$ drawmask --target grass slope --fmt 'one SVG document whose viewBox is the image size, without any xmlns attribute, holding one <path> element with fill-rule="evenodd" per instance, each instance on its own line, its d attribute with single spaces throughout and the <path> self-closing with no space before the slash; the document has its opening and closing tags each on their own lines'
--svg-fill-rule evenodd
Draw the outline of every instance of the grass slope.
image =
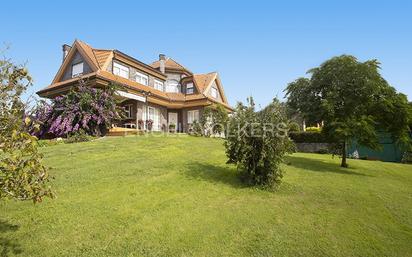
<svg viewBox="0 0 412 257">
<path fill-rule="evenodd" d="M 123 138 L 105 138 L 92 142 L 44 147 L 45 162 L 53 168 L 52 173 L 55 177 L 54 186 L 58 198 L 36 205 L 26 202 L 0 201 L 0 256 L 241 256 L 412 256 L 412 166 L 379 162 L 350 160 L 351 169 L 338 168 L 339 159 L 332 159 L 330 155 L 296 154 L 289 157 L 283 184 L 278 192 L 268 192 L 242 186 L 235 173 L 235 168 L 224 164 L 226 160 L 221 140 L 190 137 L 127 137 Z"/>
</svg>

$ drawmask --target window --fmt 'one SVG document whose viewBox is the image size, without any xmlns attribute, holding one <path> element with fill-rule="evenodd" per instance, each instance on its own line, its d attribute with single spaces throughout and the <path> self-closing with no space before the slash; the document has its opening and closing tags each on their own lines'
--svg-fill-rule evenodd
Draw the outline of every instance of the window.
<svg viewBox="0 0 412 257">
<path fill-rule="evenodd" d="M 168 92 L 179 93 L 180 89 L 179 91 L 179 82 L 176 80 L 169 80 L 167 83 L 166 88 L 166 92 Z"/>
<path fill-rule="evenodd" d="M 212 87 L 211 89 L 211 93 L 212 97 L 217 98 L 218 98 L 218 92 L 216 88 Z"/>
<path fill-rule="evenodd" d="M 148 76 L 142 73 L 138 72 L 136 72 L 136 74 L 135 81 L 139 83 L 144 85 L 148 85 Z"/>
<path fill-rule="evenodd" d="M 199 119 L 199 110 L 192 110 L 187 112 L 188 116 L 188 124 L 192 124 L 194 121 L 198 121 Z"/>
<path fill-rule="evenodd" d="M 148 120 L 152 120 L 153 121 L 152 126 L 152 130 L 155 131 L 159 131 L 160 129 L 160 110 L 156 108 L 152 107 L 149 106 L 147 112 L 148 110 Z"/>
<path fill-rule="evenodd" d="M 164 86 L 163 82 L 158 80 L 154 80 L 154 88 L 161 91 L 164 91 L 163 86 Z"/>
<path fill-rule="evenodd" d="M 124 106 L 124 107 L 126 115 L 126 118 L 132 118 L 132 105 L 128 105 Z"/>
<path fill-rule="evenodd" d="M 194 88 L 193 83 L 188 83 L 186 86 L 186 94 L 193 94 L 194 92 Z"/>
<path fill-rule="evenodd" d="M 128 79 L 129 77 L 129 69 L 128 67 L 123 65 L 116 62 L 114 62 L 113 65 L 113 74 L 123 77 Z"/>
<path fill-rule="evenodd" d="M 72 65 L 72 78 L 77 77 L 83 74 L 83 62 L 82 62 Z"/>
</svg>

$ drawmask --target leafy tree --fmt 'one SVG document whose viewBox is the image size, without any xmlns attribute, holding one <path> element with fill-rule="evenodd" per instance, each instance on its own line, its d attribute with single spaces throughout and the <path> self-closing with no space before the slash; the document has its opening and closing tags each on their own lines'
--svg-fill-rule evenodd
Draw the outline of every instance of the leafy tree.
<svg viewBox="0 0 412 257">
<path fill-rule="evenodd" d="M 292 151 L 292 143 L 287 136 L 288 122 L 286 115 L 279 101 L 275 100 L 268 106 L 259 112 L 255 112 L 255 106 L 252 98 L 249 98 L 247 107 L 240 102 L 237 106 L 233 116 L 229 120 L 228 132 L 225 143 L 226 150 L 226 154 L 228 158 L 228 163 L 236 164 L 238 168 L 242 173 L 243 178 L 248 182 L 254 184 L 269 187 L 274 187 L 280 183 L 283 175 L 280 165 L 285 154 Z"/>
<path fill-rule="evenodd" d="M 25 116 L 25 110 L 26 106 L 21 99 L 22 95 L 32 83 L 32 79 L 25 68 L 14 64 L 8 59 L 0 60 L 0 198 L 11 198 L 21 200 L 31 200 L 34 202 L 40 202 L 46 196 L 50 197 L 53 196 L 49 183 L 50 179 L 47 168 L 42 163 L 42 155 L 38 152 L 37 145 L 37 138 L 29 134 L 27 130 L 28 126 L 31 122 L 30 118 Z"/>
<path fill-rule="evenodd" d="M 89 135 L 97 136 L 104 135 L 115 119 L 119 120 L 121 111 L 117 105 L 114 96 L 115 90 L 115 86 L 110 86 L 104 89 L 98 89 L 86 86 L 84 81 L 80 80 L 79 86 L 71 88 L 70 92 L 65 95 L 56 97 L 51 104 L 43 102 L 38 106 L 34 116 L 41 126 L 41 130 L 34 133 L 37 136 L 42 137 L 48 133 L 57 136 L 67 136 L 83 131 Z"/>
<path fill-rule="evenodd" d="M 204 131 L 203 134 L 207 135 L 205 136 L 209 136 L 212 134 L 219 135 L 223 133 L 225 133 L 225 129 L 228 121 L 228 113 L 224 107 L 220 104 L 215 104 L 217 105 L 209 106 L 205 107 L 202 115 L 199 122 Z"/>
<path fill-rule="evenodd" d="M 400 94 L 383 79 L 379 72 L 380 66 L 378 60 L 371 60 L 364 62 L 360 62 L 353 56 L 343 55 L 338 57 L 334 57 L 315 68 L 309 71 L 311 79 L 301 78 L 289 84 L 286 89 L 286 95 L 288 99 L 288 104 L 300 112 L 306 118 L 318 121 L 324 121 L 322 132 L 333 142 L 337 144 L 342 156 L 341 167 L 347 167 L 347 143 L 355 139 L 359 143 L 373 149 L 379 149 L 377 130 L 382 130 L 391 134 L 397 143 L 409 148 L 410 143 L 408 123 L 410 122 L 410 109 L 405 95 Z"/>
</svg>

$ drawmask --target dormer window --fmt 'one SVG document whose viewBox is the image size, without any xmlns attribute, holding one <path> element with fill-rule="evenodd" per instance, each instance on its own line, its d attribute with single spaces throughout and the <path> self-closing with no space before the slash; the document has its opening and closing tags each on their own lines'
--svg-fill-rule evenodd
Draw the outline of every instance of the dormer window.
<svg viewBox="0 0 412 257">
<path fill-rule="evenodd" d="M 193 83 L 188 83 L 186 86 L 186 94 L 193 94 L 194 92 L 194 87 Z"/>
<path fill-rule="evenodd" d="M 156 79 L 154 81 L 154 88 L 161 91 L 164 91 L 163 86 L 164 88 L 164 86 L 163 82 Z"/>
<path fill-rule="evenodd" d="M 72 65 L 72 78 L 80 76 L 83 74 L 83 62 L 82 62 Z"/>
<path fill-rule="evenodd" d="M 213 98 L 218 98 L 218 93 L 217 88 L 212 87 L 211 90 L 211 94 Z"/>
<path fill-rule="evenodd" d="M 179 82 L 176 80 L 169 80 L 168 82 L 167 80 L 166 91 L 166 92 L 177 93 L 179 93 L 180 92 L 179 87 Z"/>
<path fill-rule="evenodd" d="M 135 80 L 139 83 L 147 86 L 148 84 L 148 76 L 142 73 L 138 72 L 136 72 Z"/>
<path fill-rule="evenodd" d="M 114 62 L 113 65 L 113 74 L 125 78 L 129 79 L 129 68 L 126 66 L 116 62 Z"/>
</svg>

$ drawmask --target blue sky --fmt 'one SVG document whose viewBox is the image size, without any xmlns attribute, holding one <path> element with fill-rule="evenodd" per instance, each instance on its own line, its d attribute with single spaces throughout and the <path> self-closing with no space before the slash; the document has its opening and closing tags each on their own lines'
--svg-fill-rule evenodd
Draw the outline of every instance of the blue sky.
<svg viewBox="0 0 412 257">
<path fill-rule="evenodd" d="M 173 58 L 196 73 L 219 71 L 228 98 L 231 105 L 252 95 L 257 103 L 263 106 L 267 104 L 276 96 L 283 98 L 283 90 L 287 84 L 330 57 L 343 54 L 352 54 L 363 60 L 377 58 L 382 64 L 382 74 L 397 90 L 406 94 L 412 101 L 412 1 L 257 1 L 159 1 L 152 2 L 144 1 L 98 1 L 89 3 L 82 1 L 5 1 L 0 10 L 3 21 L 0 37 L 0 43 L 7 43 L 11 48 L 6 54 L 17 62 L 26 62 L 35 81 L 32 93 L 48 85 L 53 78 L 61 62 L 61 44 L 71 43 L 78 38 L 97 48 L 116 48 L 148 64 L 157 59 L 160 52 Z"/>
</svg>

